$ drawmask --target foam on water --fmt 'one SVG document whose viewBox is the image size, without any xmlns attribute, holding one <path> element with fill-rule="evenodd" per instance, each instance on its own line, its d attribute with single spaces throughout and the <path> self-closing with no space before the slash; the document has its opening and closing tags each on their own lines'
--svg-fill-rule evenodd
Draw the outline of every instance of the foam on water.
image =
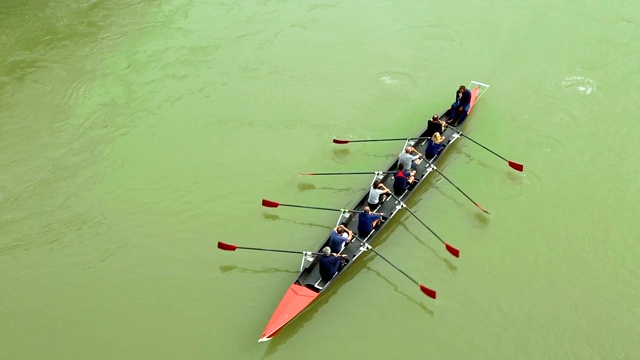
<svg viewBox="0 0 640 360">
<path fill-rule="evenodd" d="M 572 91 L 576 92 L 580 94 L 588 95 L 596 91 L 596 82 L 589 78 L 582 76 L 569 76 L 561 81 L 561 86 Z"/>
</svg>

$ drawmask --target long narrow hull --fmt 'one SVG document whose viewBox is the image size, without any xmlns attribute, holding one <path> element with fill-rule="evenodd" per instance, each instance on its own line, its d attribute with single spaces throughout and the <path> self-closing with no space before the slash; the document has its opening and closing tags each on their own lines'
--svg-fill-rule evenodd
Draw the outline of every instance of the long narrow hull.
<svg viewBox="0 0 640 360">
<path fill-rule="evenodd" d="M 270 340 L 288 323 L 309 306 L 340 274 L 344 273 L 347 267 L 356 262 L 359 256 L 367 250 L 355 242 L 348 244 L 341 253 L 348 255 L 350 262 L 329 283 L 322 280 L 319 274 L 317 259 L 312 262 L 310 266 L 302 270 L 294 282 L 287 291 L 274 312 L 259 340 L 261 342 Z M 382 203 L 376 211 L 384 213 L 389 218 L 364 239 L 369 245 L 402 207 L 398 202 L 391 199 Z M 338 220 L 338 224 L 343 224 L 357 233 L 357 216 L 352 213 L 343 213 Z M 471 89 L 470 112 L 480 96 L 489 86 L 481 83 L 471 82 L 478 87 Z M 444 134 L 448 141 L 444 151 L 432 160 L 434 164 L 459 136 L 454 130 L 447 128 Z M 433 169 L 423 163 L 416 171 L 416 179 L 420 180 L 427 176 Z M 411 141 L 409 138 L 405 146 L 412 145 L 423 154 L 426 147 L 426 140 Z M 380 174 L 376 178 L 384 183 L 388 188 L 392 188 L 393 178 L 391 174 Z M 360 211 L 367 204 L 368 190 L 352 209 Z M 415 188 L 411 188 L 399 197 L 405 200 L 411 196 Z M 389 173 L 397 168 L 397 159 L 388 168 Z M 416 138 L 425 138 L 426 127 Z M 450 115 L 448 109 L 441 116 L 444 120 Z M 318 249 L 328 245 L 328 236 Z"/>
</svg>

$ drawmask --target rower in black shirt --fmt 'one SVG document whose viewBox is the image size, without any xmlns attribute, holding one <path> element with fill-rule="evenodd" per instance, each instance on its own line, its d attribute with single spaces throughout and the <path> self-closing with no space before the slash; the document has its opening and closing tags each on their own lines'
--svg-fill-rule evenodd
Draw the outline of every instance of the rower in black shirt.
<svg viewBox="0 0 640 360">
<path fill-rule="evenodd" d="M 464 85 L 461 85 L 456 93 L 456 101 L 452 105 L 450 111 L 450 120 L 447 121 L 448 125 L 457 126 L 461 125 L 466 118 L 468 114 L 470 109 L 471 97 L 472 96 L 471 91 L 467 89 Z"/>
<path fill-rule="evenodd" d="M 439 133 L 443 133 L 445 128 L 446 124 L 443 120 L 440 119 L 438 114 L 434 114 L 431 119 L 427 122 L 427 129 L 424 135 L 424 136 L 428 138 L 432 137 L 434 133 L 438 132 Z"/>
</svg>

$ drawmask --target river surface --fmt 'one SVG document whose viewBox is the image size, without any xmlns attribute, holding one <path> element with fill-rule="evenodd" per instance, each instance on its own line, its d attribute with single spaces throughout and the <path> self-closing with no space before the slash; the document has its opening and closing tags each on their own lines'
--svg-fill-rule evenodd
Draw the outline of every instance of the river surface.
<svg viewBox="0 0 640 360">
<path fill-rule="evenodd" d="M 496 359 L 640 359 L 640 223 L 638 217 L 640 162 L 636 144 L 640 129 L 636 112 L 640 74 L 640 4 L 636 1 L 390 1 L 358 2 L 153 0 L 91 1 L 3 0 L 0 7 L 0 359 L 327 359 Z M 415 135 L 431 114 L 443 112 L 453 100 L 455 88 L 472 80 L 491 84 L 463 127 L 469 136 L 506 157 L 525 164 L 525 173 L 513 172 L 504 161 L 462 138 L 440 162 L 442 172 L 493 214 L 485 216 L 437 174 L 431 174 L 407 205 L 447 241 L 462 250 L 457 260 L 409 213 L 399 214 L 376 242 L 379 251 L 410 275 L 438 291 L 437 301 L 427 298 L 412 283 L 374 254 L 369 254 L 269 343 L 256 342 L 274 309 L 296 275 L 301 259 L 295 255 L 247 251 L 223 252 L 216 249 L 217 240 L 243 246 L 314 251 L 336 221 L 336 213 L 288 208 L 262 209 L 261 198 L 287 203 L 336 208 L 351 206 L 369 187 L 369 176 L 303 177 L 298 171 L 383 171 L 403 146 L 394 142 L 333 145 L 331 138 L 369 139 Z"/>
</svg>

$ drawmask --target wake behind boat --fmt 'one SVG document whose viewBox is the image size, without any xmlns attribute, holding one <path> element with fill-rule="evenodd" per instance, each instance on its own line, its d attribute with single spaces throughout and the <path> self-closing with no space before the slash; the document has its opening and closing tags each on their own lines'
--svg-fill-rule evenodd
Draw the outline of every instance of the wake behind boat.
<svg viewBox="0 0 640 360">
<path fill-rule="evenodd" d="M 302 252 L 303 256 L 300 272 L 281 300 L 266 326 L 259 340 L 261 342 L 270 340 L 288 323 L 308 307 L 319 296 L 366 251 L 370 249 L 419 286 L 422 292 L 435 299 L 436 292 L 419 283 L 377 252 L 371 245 L 381 231 L 401 209 L 405 209 L 417 218 L 413 212 L 403 203 L 411 197 L 415 189 L 429 173 L 435 170 L 444 176 L 435 165 L 443 154 L 450 149 L 452 143 L 462 136 L 466 137 L 457 127 L 447 126 L 443 134 L 446 139 L 446 147 L 431 159 L 423 159 L 416 169 L 416 185 L 408 187 L 401 195 L 391 196 L 380 202 L 375 210 L 376 213 L 384 213 L 384 218 L 372 232 L 366 236 L 358 237 L 358 240 L 346 243 L 339 255 L 345 254 L 348 260 L 346 264 L 330 281 L 323 280 L 319 268 L 319 254 L 323 248 L 329 245 L 330 237 L 325 238 L 316 253 Z M 341 224 L 358 235 L 358 216 L 368 204 L 369 191 L 366 192 L 351 209 L 336 209 L 284 204 L 264 199 L 261 205 L 273 208 L 284 206 L 307 208 L 340 212 L 336 226 Z M 385 171 L 376 172 L 372 183 L 377 180 L 389 188 L 393 187 L 394 175 L 398 167 L 398 160 L 394 160 Z M 424 128 L 416 137 L 406 139 L 405 146 L 412 146 L 423 155 L 427 147 L 427 128 Z M 488 89 L 489 85 L 472 81 L 468 114 L 482 94 Z M 444 241 L 424 223 L 417 219 L 443 243 L 451 254 L 458 257 L 459 251 Z M 452 118 L 451 109 L 447 109 L 441 116 L 444 121 Z M 224 250 L 230 250 L 227 244 L 219 243 L 218 247 Z M 347 144 L 349 140 L 333 140 L 338 144 Z M 470 200 L 482 210 L 486 211 L 458 188 Z M 310 175 L 323 175 L 319 173 L 306 173 Z M 266 249 L 248 248 L 256 250 Z M 281 250 L 268 250 L 286 252 Z"/>
</svg>

